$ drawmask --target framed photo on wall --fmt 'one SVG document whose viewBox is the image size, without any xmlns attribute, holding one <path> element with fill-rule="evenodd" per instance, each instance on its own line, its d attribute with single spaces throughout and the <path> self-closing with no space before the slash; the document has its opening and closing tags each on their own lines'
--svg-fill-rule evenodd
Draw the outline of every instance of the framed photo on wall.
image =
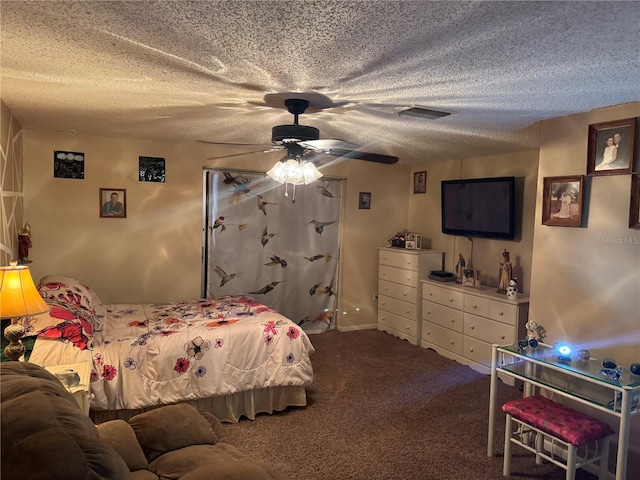
<svg viewBox="0 0 640 480">
<path fill-rule="evenodd" d="M 421 171 L 419 172 L 414 172 L 414 176 L 413 193 L 418 194 L 426 193 L 426 189 L 427 173 L 426 171 Z"/>
<path fill-rule="evenodd" d="M 577 175 L 578 176 L 544 177 L 542 224 L 550 226 L 581 227 L 582 223 L 583 191 L 583 176 Z"/>
<path fill-rule="evenodd" d="M 627 174 L 631 173 L 634 165 L 635 118 L 589 125 L 587 175 L 600 175 Z"/>
<path fill-rule="evenodd" d="M 629 224 L 629 228 L 640 229 L 640 174 L 633 174 L 631 177 L 631 186 L 630 205 Z"/>
<path fill-rule="evenodd" d="M 361 209 L 370 209 L 371 205 L 371 192 L 360 192 L 359 195 L 359 201 L 358 208 Z"/>
<path fill-rule="evenodd" d="M 126 218 L 126 190 L 117 188 L 99 188 L 99 194 L 100 200 L 99 209 L 101 218 Z"/>
</svg>

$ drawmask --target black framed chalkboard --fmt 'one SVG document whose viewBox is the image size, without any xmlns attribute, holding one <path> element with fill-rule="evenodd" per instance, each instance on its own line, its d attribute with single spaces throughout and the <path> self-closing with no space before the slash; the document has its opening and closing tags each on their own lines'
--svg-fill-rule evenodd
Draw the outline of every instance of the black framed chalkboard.
<svg viewBox="0 0 640 480">
<path fill-rule="evenodd" d="M 82 152 L 56 151 L 54 153 L 54 178 L 84 179 L 84 168 L 85 154 Z"/>
</svg>

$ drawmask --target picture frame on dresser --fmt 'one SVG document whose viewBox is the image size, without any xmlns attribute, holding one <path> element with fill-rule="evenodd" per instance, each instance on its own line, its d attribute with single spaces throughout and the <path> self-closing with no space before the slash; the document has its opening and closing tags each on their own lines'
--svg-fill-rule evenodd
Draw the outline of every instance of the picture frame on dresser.
<svg viewBox="0 0 640 480">
<path fill-rule="evenodd" d="M 544 177 L 543 196 L 542 224 L 549 226 L 578 227 L 582 227 L 583 203 L 583 175 L 575 175 L 573 176 Z"/>
<path fill-rule="evenodd" d="M 620 120 L 589 125 L 587 174 L 592 176 L 601 175 L 630 174 L 634 166 L 635 118 Z"/>
<path fill-rule="evenodd" d="M 461 285 L 466 287 L 481 288 L 480 273 L 481 273 L 480 269 L 472 268 L 462 268 L 462 281 Z"/>
</svg>

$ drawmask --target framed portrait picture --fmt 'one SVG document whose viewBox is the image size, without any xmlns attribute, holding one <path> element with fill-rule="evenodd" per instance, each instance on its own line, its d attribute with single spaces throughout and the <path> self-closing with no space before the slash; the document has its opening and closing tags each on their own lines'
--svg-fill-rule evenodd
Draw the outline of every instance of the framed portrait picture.
<svg viewBox="0 0 640 480">
<path fill-rule="evenodd" d="M 627 119 L 589 125 L 587 175 L 600 175 L 627 174 L 631 173 L 634 165 L 635 118 Z"/>
<path fill-rule="evenodd" d="M 99 194 L 100 200 L 99 209 L 101 218 L 126 218 L 126 190 L 117 188 L 99 188 Z"/>
<path fill-rule="evenodd" d="M 640 174 L 633 174 L 631 177 L 631 188 L 630 203 L 629 224 L 629 228 L 640 229 Z"/>
<path fill-rule="evenodd" d="M 358 208 L 361 209 L 370 209 L 371 205 L 371 192 L 360 192 L 359 195 L 359 201 Z"/>
<path fill-rule="evenodd" d="M 544 177 L 543 194 L 543 201 L 542 224 L 552 226 L 581 227 L 582 223 L 583 197 L 583 176 L 579 175 L 578 176 Z"/>
<path fill-rule="evenodd" d="M 462 277 L 461 282 L 462 286 L 478 288 L 481 288 L 480 277 L 480 273 L 481 273 L 480 269 L 472 268 L 462 268 Z"/>
<path fill-rule="evenodd" d="M 426 189 L 427 173 L 426 171 L 421 171 L 419 172 L 414 172 L 413 193 L 416 194 L 421 194 L 426 193 Z"/>
</svg>

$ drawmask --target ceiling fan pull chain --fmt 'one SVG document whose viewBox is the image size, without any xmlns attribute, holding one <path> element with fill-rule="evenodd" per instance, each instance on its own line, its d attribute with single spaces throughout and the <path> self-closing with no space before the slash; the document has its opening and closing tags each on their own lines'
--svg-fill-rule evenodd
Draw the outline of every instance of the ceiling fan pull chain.
<svg viewBox="0 0 640 480">
<path fill-rule="evenodd" d="M 288 191 L 288 185 L 285 181 L 285 197 L 288 197 L 289 196 Z"/>
<path fill-rule="evenodd" d="M 292 203 L 295 203 L 295 194 L 296 184 L 293 184 L 293 192 Z"/>
</svg>

